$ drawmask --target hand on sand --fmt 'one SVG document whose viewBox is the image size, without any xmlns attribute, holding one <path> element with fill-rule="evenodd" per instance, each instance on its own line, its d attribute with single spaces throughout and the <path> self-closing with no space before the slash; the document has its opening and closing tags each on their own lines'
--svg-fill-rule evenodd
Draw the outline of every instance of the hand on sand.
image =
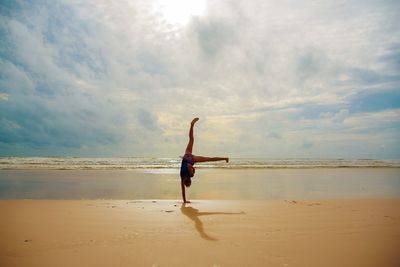
<svg viewBox="0 0 400 267">
<path fill-rule="evenodd" d="M 193 119 L 191 123 L 191 125 L 193 125 L 200 119 L 196 117 L 196 118 Z"/>
</svg>

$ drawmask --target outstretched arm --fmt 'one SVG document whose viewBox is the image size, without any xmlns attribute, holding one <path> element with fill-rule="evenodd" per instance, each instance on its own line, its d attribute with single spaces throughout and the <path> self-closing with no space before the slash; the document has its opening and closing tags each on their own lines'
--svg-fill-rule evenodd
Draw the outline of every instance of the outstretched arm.
<svg viewBox="0 0 400 267">
<path fill-rule="evenodd" d="M 183 182 L 181 180 L 181 184 L 182 198 L 184 203 L 189 203 L 191 202 L 186 200 L 185 191 L 185 186 Z"/>
</svg>

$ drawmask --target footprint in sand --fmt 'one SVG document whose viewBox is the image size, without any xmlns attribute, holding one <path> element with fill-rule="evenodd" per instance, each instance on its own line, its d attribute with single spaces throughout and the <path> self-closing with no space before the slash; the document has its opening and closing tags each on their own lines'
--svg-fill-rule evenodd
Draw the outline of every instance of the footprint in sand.
<svg viewBox="0 0 400 267">
<path fill-rule="evenodd" d="M 142 201 L 130 201 L 126 202 L 126 204 L 135 203 L 142 203 Z"/>
<path fill-rule="evenodd" d="M 306 205 L 310 206 L 318 206 L 322 204 L 320 203 L 311 203 Z"/>
</svg>

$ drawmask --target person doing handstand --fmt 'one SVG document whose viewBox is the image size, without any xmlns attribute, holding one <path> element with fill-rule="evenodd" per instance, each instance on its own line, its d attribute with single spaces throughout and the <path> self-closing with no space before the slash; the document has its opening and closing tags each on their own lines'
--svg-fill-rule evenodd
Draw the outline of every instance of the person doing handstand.
<svg viewBox="0 0 400 267">
<path fill-rule="evenodd" d="M 200 118 L 194 118 L 191 123 L 189 133 L 189 141 L 184 155 L 182 158 L 180 173 L 181 181 L 181 186 L 182 196 L 184 203 L 189 203 L 191 202 L 186 200 L 185 187 L 191 187 L 191 177 L 193 177 L 195 173 L 195 169 L 193 165 L 199 162 L 221 161 L 225 160 L 228 164 L 230 158 L 226 157 L 212 157 L 196 156 L 192 154 L 192 151 L 194 142 L 194 138 L 193 129 L 195 124 Z"/>
</svg>

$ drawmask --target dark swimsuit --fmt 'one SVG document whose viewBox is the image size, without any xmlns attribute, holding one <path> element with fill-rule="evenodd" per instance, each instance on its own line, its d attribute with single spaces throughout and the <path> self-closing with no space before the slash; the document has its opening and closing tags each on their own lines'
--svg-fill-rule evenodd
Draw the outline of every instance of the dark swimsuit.
<svg viewBox="0 0 400 267">
<path fill-rule="evenodd" d="M 195 163 L 193 159 L 192 154 L 185 154 L 182 159 L 180 172 L 181 180 L 186 179 L 184 178 L 189 178 L 191 177 L 188 170 L 188 164 L 194 165 Z"/>
</svg>

